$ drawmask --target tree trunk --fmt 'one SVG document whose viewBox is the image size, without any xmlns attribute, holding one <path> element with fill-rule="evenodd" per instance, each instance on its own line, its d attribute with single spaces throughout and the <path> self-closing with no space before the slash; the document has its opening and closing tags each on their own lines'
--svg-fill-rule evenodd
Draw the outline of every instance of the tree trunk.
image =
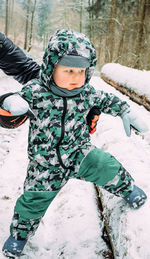
<svg viewBox="0 0 150 259">
<path fill-rule="evenodd" d="M 115 22 L 117 10 L 117 0 L 112 0 L 112 4 L 110 16 L 109 28 L 108 32 L 107 43 L 107 48 L 106 59 L 106 63 L 111 62 L 112 62 L 113 58 L 113 54 L 115 39 Z"/>
<path fill-rule="evenodd" d="M 124 45 L 126 44 L 125 41 L 125 34 L 127 30 L 130 23 L 130 20 L 127 16 L 125 20 L 123 19 L 123 15 L 121 15 L 120 20 L 122 23 L 119 28 L 119 32 L 118 37 L 117 39 L 118 43 L 116 54 L 115 62 L 117 62 L 121 63 L 124 58 L 123 59 L 124 55 Z"/>
<path fill-rule="evenodd" d="M 89 27 L 88 25 L 89 29 L 89 37 L 90 41 L 92 41 L 93 35 L 93 11 L 89 11 Z M 89 7 L 93 6 L 93 0 L 88 0 L 88 3 Z"/>
<path fill-rule="evenodd" d="M 9 17 L 9 0 L 6 0 L 5 11 L 5 35 L 8 36 L 8 31 Z"/>
<path fill-rule="evenodd" d="M 49 37 L 48 33 L 45 33 L 43 36 L 43 51 L 45 51 L 45 47 L 46 48 L 48 43 Z"/>
<path fill-rule="evenodd" d="M 9 7 L 9 15 L 10 13 L 9 18 L 9 24 L 12 26 L 10 28 L 12 36 L 14 33 L 14 26 L 13 22 L 14 10 L 14 0 L 10 0 Z"/>
<path fill-rule="evenodd" d="M 36 6 L 36 0 L 34 0 L 34 4 L 31 16 L 31 21 L 30 34 L 29 39 L 28 52 L 30 51 L 32 47 L 32 43 L 33 31 L 33 25 L 34 17 Z"/>
<path fill-rule="evenodd" d="M 24 45 L 24 49 L 27 50 L 28 42 L 28 31 L 29 19 L 30 5 L 30 0 L 28 0 L 27 5 L 26 19 L 25 30 L 25 36 Z"/>
<path fill-rule="evenodd" d="M 139 25 L 137 33 L 137 37 L 136 52 L 137 59 L 136 63 L 134 67 L 137 68 L 141 67 L 139 66 L 140 60 L 140 55 L 142 47 L 142 43 L 144 31 L 144 23 L 146 8 L 146 0 L 141 0 L 141 2 L 139 8 Z"/>
<path fill-rule="evenodd" d="M 82 29 L 82 24 L 83 10 L 83 0 L 81 0 L 80 7 L 80 32 L 82 32 L 83 27 Z"/>
</svg>

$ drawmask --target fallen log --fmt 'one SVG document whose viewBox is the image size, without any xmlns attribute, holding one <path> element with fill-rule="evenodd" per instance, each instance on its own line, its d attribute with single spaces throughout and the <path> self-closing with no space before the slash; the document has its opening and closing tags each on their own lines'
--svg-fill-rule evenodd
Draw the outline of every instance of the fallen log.
<svg viewBox="0 0 150 259">
<path fill-rule="evenodd" d="M 148 98 L 144 95 L 139 95 L 134 91 L 128 88 L 127 88 L 119 83 L 118 83 L 111 79 L 107 77 L 102 73 L 100 75 L 103 80 L 107 83 L 114 87 L 121 92 L 126 95 L 133 101 L 140 105 L 144 106 L 149 112 L 150 110 L 150 102 Z"/>
</svg>

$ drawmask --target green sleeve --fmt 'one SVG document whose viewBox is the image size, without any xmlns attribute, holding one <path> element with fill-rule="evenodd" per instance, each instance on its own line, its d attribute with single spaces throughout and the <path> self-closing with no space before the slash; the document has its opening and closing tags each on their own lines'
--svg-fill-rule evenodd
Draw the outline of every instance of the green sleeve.
<svg viewBox="0 0 150 259">
<path fill-rule="evenodd" d="M 24 86 L 21 91 L 18 92 L 19 95 L 25 100 L 29 103 L 30 107 L 32 107 L 33 101 L 33 90 L 32 85 L 26 85 L 28 86 Z"/>
<path fill-rule="evenodd" d="M 100 108 L 101 112 L 115 116 L 121 116 L 122 113 L 130 107 L 127 103 L 127 102 L 122 100 L 118 97 L 115 95 L 111 93 L 106 93 L 103 91 L 97 91 L 96 94 L 97 97 L 94 98 L 94 104 Z"/>
</svg>

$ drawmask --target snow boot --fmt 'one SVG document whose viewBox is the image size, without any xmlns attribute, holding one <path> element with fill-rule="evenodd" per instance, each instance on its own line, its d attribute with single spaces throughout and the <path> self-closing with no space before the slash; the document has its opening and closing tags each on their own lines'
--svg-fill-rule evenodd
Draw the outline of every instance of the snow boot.
<svg viewBox="0 0 150 259">
<path fill-rule="evenodd" d="M 21 256 L 22 252 L 27 241 L 28 240 L 16 240 L 14 237 L 10 236 L 6 241 L 2 249 L 4 255 L 9 258 L 16 258 L 20 256 Z"/>
<path fill-rule="evenodd" d="M 123 198 L 130 206 L 134 208 L 138 208 L 146 202 L 144 201 L 148 198 L 147 197 L 143 190 L 142 190 L 138 187 L 135 185 L 134 184 L 133 190 L 130 194 Z"/>
</svg>

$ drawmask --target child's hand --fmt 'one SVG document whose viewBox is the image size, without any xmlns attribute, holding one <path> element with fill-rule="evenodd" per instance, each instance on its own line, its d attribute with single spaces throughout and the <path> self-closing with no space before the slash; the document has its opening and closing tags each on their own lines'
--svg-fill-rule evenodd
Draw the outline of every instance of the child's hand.
<svg viewBox="0 0 150 259">
<path fill-rule="evenodd" d="M 29 110 L 29 106 L 27 102 L 20 96 L 16 94 L 12 95 L 6 98 L 5 99 L 3 103 L 3 108 L 8 111 L 12 113 L 14 115 L 20 115 L 24 114 Z"/>
<path fill-rule="evenodd" d="M 131 129 L 133 128 L 138 131 L 140 132 L 144 132 L 148 131 L 148 126 L 146 124 L 135 112 L 128 110 L 129 111 L 125 111 L 121 116 L 126 134 L 129 137 L 131 134 Z"/>
</svg>

